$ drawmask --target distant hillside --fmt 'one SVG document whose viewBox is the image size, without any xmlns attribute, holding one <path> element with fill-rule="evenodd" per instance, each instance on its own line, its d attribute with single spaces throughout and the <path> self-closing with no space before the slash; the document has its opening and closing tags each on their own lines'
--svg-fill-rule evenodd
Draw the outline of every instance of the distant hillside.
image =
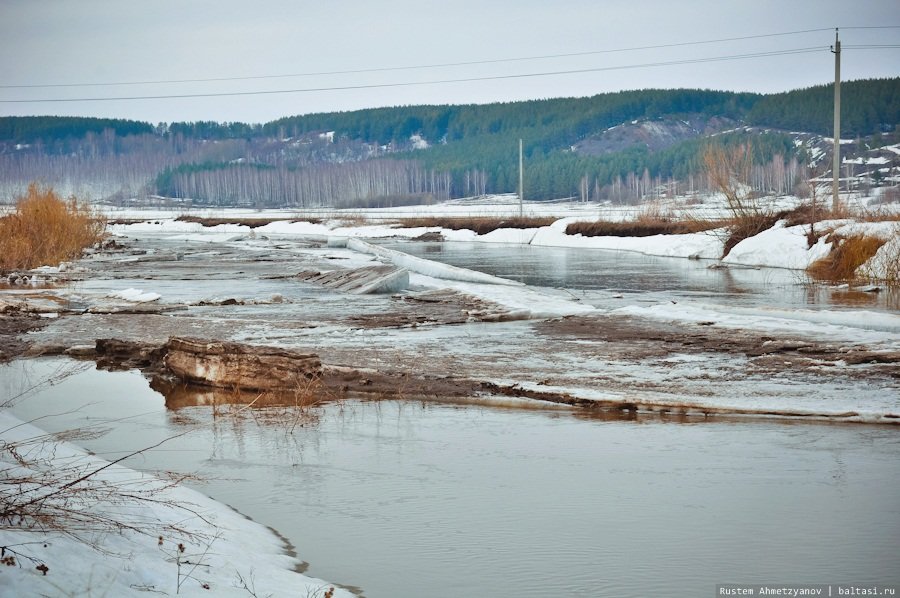
<svg viewBox="0 0 900 598">
<path fill-rule="evenodd" d="M 704 184 L 698 155 L 711 137 L 725 144 L 753 141 L 759 166 L 794 173 L 786 177 L 759 176 L 763 192 L 790 192 L 800 171 L 813 157 L 824 166 L 832 120 L 832 86 L 826 85 L 772 95 L 689 89 L 624 91 L 583 98 L 564 98 L 481 105 L 410 106 L 293 116 L 262 124 L 201 122 L 160 125 L 124 120 L 57 117 L 0 117 L 0 195 L 12 195 L 32 178 L 104 198 L 158 194 L 220 204 L 273 205 L 359 205 L 369 201 L 403 201 L 515 191 L 518 177 L 518 139 L 524 140 L 526 164 L 526 198 L 545 199 L 575 196 L 628 202 L 655 193 Z M 854 150 L 858 156 L 869 145 L 890 142 L 900 121 L 900 78 L 845 82 L 842 86 L 842 138 L 861 138 Z"/>
<path fill-rule="evenodd" d="M 77 117 L 36 116 L 26 117 L 0 117 L 0 142 L 19 144 L 31 144 L 39 142 L 48 145 L 74 140 L 79 140 L 90 134 L 99 135 L 107 131 L 118 137 L 153 133 L 154 127 L 148 123 L 130 120 Z"/>
<path fill-rule="evenodd" d="M 834 85 L 830 84 L 760 97 L 743 117 L 748 124 L 778 128 L 791 131 L 802 131 L 828 136 L 833 136 L 833 107 Z M 841 86 L 841 138 L 852 138 L 892 131 L 900 121 L 900 78 L 844 82 Z"/>
</svg>

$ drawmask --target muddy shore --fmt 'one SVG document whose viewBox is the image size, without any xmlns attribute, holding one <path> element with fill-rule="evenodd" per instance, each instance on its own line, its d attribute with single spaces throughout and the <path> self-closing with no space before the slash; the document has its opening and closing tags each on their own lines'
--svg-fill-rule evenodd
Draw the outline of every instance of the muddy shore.
<svg viewBox="0 0 900 598">
<path fill-rule="evenodd" d="M 896 394 L 900 385 L 900 352 L 869 347 L 862 343 L 833 342 L 794 335 L 719 327 L 716 322 L 666 322 L 603 312 L 552 318 L 522 318 L 520 314 L 471 295 L 439 290 L 356 296 L 325 290 L 298 279 L 297 273 L 339 268 L 349 259 L 346 254 L 320 246 L 261 241 L 250 252 L 225 243 L 188 244 L 143 239 L 123 241 L 110 251 L 97 252 L 78 263 L 77 274 L 32 290 L 0 288 L 0 299 L 6 306 L 0 318 L 0 359 L 64 354 L 97 361 L 102 368 L 139 368 L 177 405 L 209 389 L 195 390 L 171 376 L 161 375 L 158 357 L 146 357 L 176 335 L 284 347 L 312 352 L 322 361 L 321 391 L 325 399 L 346 397 L 459 399 L 479 395 L 516 397 L 567 404 L 587 409 L 699 414 L 747 414 L 807 417 L 821 415 L 804 405 L 774 409 L 756 405 L 718 405 L 733 396 L 767 397 L 785 387 L 792 397 L 828 392 L 835 396 L 865 388 L 880 388 Z M 138 283 L 162 289 L 163 300 L 135 303 L 110 298 L 109 290 Z M 115 357 L 96 349 L 100 339 L 120 340 L 126 348 Z M 830 411 L 827 416 L 853 420 L 854 410 Z M 29 311 L 51 312 L 54 317 L 39 317 Z M 899 418 L 891 411 L 881 421 Z"/>
</svg>

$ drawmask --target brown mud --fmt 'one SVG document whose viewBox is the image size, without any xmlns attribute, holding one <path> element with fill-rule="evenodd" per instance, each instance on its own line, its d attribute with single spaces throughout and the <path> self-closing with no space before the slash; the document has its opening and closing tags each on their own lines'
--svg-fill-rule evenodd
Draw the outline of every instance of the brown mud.
<svg viewBox="0 0 900 598">
<path fill-rule="evenodd" d="M 900 352 L 873 351 L 860 347 L 847 347 L 841 344 L 781 337 L 771 334 L 715 327 L 715 321 L 701 322 L 694 324 L 642 320 L 631 317 L 574 316 L 545 321 L 535 324 L 537 333 L 553 338 L 566 337 L 570 339 L 605 344 L 624 358 L 638 360 L 675 354 L 695 354 L 722 353 L 746 356 L 751 367 L 763 371 L 782 371 L 788 369 L 818 368 L 825 366 L 876 364 L 886 366 L 882 368 L 870 368 L 863 374 L 881 373 L 892 378 L 900 378 Z"/>
<path fill-rule="evenodd" d="M 28 332 L 40 329 L 49 321 L 34 314 L 0 314 L 0 363 L 9 361 L 24 354 L 30 346 L 30 340 L 25 336 Z"/>
</svg>

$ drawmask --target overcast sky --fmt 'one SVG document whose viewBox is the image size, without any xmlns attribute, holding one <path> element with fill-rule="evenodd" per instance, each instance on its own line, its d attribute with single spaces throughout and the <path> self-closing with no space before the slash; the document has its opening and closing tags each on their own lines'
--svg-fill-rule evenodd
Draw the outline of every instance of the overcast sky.
<svg viewBox="0 0 900 598">
<path fill-rule="evenodd" d="M 289 115 L 391 105 L 469 103 L 586 95 L 626 89 L 692 87 L 764 92 L 780 91 L 833 81 L 833 27 L 841 27 L 843 79 L 900 76 L 900 49 L 851 49 L 853 45 L 900 45 L 900 28 L 870 29 L 900 24 L 900 0 L 509 0 L 317 0 L 0 0 L 0 115 L 56 114 L 129 118 L 154 122 L 192 120 L 262 122 Z M 819 47 L 814 52 L 699 63 L 634 67 L 640 65 Z M 237 96 L 99 101 L 95 98 L 281 91 L 308 91 Z M 741 40 L 673 46 L 677 44 L 816 29 L 832 30 Z M 165 83 L 161 81 L 301 75 L 226 81 Z M 59 84 L 149 82 L 145 84 L 63 87 Z M 52 98 L 94 98 L 75 102 L 45 102 Z M 577 73 L 508 77 L 581 70 Z M 655 45 L 668 47 L 608 52 Z M 337 74 L 313 74 L 336 71 L 367 71 Z M 437 66 L 467 62 L 482 64 Z"/>
</svg>

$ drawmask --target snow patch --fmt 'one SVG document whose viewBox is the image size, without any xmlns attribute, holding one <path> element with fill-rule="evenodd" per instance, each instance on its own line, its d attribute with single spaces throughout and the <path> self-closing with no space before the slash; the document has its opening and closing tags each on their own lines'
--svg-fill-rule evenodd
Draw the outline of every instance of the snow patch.
<svg viewBox="0 0 900 598">
<path fill-rule="evenodd" d="M 892 238 L 885 243 L 873 256 L 857 269 L 857 274 L 862 277 L 877 280 L 890 280 L 895 281 L 900 280 L 900 234 L 895 234 Z"/>
<path fill-rule="evenodd" d="M 153 292 L 146 292 L 133 288 L 129 288 L 124 290 L 111 293 L 105 296 L 110 298 L 114 298 L 136 303 L 146 303 L 156 301 L 162 298 L 160 294 Z"/>
<path fill-rule="evenodd" d="M 300 562 L 286 554 L 282 541 L 267 528 L 244 517 L 230 508 L 188 488 L 170 485 L 147 474 L 109 463 L 68 443 L 46 440 L 32 445 L 26 458 L 59 467 L 83 466 L 85 471 L 97 471 L 93 480 L 139 494 L 154 488 L 154 500 L 139 502 L 125 499 L 124 504 L 75 504 L 76 508 L 100 517 L 120 517 L 149 530 L 170 526 L 193 533 L 194 537 L 164 537 L 162 547 L 154 534 L 146 535 L 127 529 L 94 537 L 98 550 L 58 533 L 7 528 L 0 532 L 0 543 L 37 558 L 50 568 L 44 575 L 33 564 L 17 557 L 19 566 L 4 567 L 0 593 L 11 596 L 104 595 L 130 597 L 143 597 L 153 593 L 191 597 L 205 596 L 246 597 L 249 593 L 240 585 L 239 574 L 259 596 L 321 596 L 330 585 L 292 571 Z M 12 443 L 53 436 L 4 412 L 0 412 L 0 428 L 4 442 Z M 177 589 L 177 570 L 169 555 L 177 553 L 179 541 L 185 544 L 185 559 L 197 559 L 203 564 L 193 570 L 193 579 L 181 578 L 183 585 Z M 25 474 L 32 470 L 7 458 L 10 453 L 4 450 L 0 464 L 8 471 Z M 336 587 L 334 597 L 351 598 L 349 592 Z"/>
<path fill-rule="evenodd" d="M 631 251 L 649 255 L 686 258 L 693 257 L 716 259 L 722 254 L 724 231 L 719 230 L 681 235 L 658 235 L 643 237 L 618 237 L 606 236 L 586 237 L 579 234 L 569 235 L 565 233 L 565 227 L 573 220 L 565 219 L 558 221 L 549 227 L 545 227 L 538 229 L 530 243 L 536 246 L 584 248 Z"/>
<path fill-rule="evenodd" d="M 813 247 L 808 247 L 807 233 L 810 227 L 801 225 L 786 228 L 784 221 L 779 221 L 775 226 L 757 235 L 743 240 L 736 245 L 722 261 L 726 263 L 759 266 L 774 267 L 805 270 L 811 263 L 827 255 L 831 249 L 831 244 L 821 237 Z"/>
</svg>

